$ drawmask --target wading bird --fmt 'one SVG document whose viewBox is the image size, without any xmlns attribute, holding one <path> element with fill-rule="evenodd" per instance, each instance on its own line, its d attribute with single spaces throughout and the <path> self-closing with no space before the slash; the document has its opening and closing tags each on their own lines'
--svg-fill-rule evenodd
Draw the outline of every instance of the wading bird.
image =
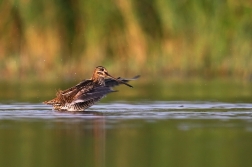
<svg viewBox="0 0 252 167">
<path fill-rule="evenodd" d="M 140 77 L 139 75 L 131 79 L 115 78 L 109 74 L 107 70 L 103 67 L 101 66 L 97 66 L 99 67 L 96 67 L 91 78 L 91 79 L 84 80 L 78 84 L 77 85 L 65 90 L 64 91 L 60 90 L 56 93 L 56 98 L 52 99 L 53 100 L 46 101 L 43 103 L 53 106 L 54 110 L 63 111 L 83 111 L 91 106 L 96 102 L 97 102 L 101 99 L 106 96 L 106 94 L 113 92 L 117 92 L 111 88 L 120 84 L 124 84 L 130 87 L 133 87 L 126 82 L 133 80 L 134 80 Z"/>
</svg>

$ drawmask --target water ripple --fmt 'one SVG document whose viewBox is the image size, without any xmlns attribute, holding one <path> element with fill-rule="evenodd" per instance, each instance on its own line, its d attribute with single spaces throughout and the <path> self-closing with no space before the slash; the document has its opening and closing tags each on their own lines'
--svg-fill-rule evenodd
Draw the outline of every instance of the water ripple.
<svg viewBox="0 0 252 167">
<path fill-rule="evenodd" d="M 235 119 L 252 120 L 252 104 L 248 103 L 227 103 L 215 102 L 199 101 L 195 102 L 185 101 L 174 101 L 164 102 L 158 101 L 156 102 L 148 102 L 133 104 L 129 104 L 125 102 L 107 103 L 109 104 L 101 103 L 92 107 L 87 111 L 83 112 L 69 113 L 71 112 L 65 113 L 52 111 L 50 106 L 39 104 L 22 103 L 4 104 L 0 104 L 0 119 L 22 119 L 26 118 L 47 119 L 81 119 L 91 119 L 99 117 L 104 117 L 111 120 L 134 119 L 156 120 L 169 119 L 221 119 L 219 120 Z"/>
</svg>

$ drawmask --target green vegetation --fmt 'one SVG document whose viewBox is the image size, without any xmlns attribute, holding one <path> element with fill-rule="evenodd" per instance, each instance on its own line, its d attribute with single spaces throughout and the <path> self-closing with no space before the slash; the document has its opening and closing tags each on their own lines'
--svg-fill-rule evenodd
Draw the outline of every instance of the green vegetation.
<svg viewBox="0 0 252 167">
<path fill-rule="evenodd" d="M 126 0 L 106 0 L 102 1 L 92 0 L 65 0 L 47 0 L 43 1 L 29 0 L 0 1 L 0 79 L 7 79 L 25 80 L 30 79 L 39 79 L 52 81 L 62 79 L 72 79 L 77 77 L 90 76 L 95 66 L 100 65 L 107 67 L 111 74 L 129 76 L 140 73 L 146 77 L 179 77 L 183 78 L 188 76 L 205 77 L 227 76 L 247 80 L 252 78 L 252 2 L 248 0 L 241 1 L 233 0 L 175 0 L 144 0 L 140 1 Z"/>
</svg>

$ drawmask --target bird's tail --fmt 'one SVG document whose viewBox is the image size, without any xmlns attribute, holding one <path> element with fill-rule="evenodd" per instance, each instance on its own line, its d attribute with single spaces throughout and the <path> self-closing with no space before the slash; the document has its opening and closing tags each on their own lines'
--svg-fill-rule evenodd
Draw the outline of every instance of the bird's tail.
<svg viewBox="0 0 252 167">
<path fill-rule="evenodd" d="M 53 105 L 58 104 L 58 100 L 59 99 L 55 98 L 54 99 L 42 102 L 45 104 L 49 105 Z"/>
</svg>

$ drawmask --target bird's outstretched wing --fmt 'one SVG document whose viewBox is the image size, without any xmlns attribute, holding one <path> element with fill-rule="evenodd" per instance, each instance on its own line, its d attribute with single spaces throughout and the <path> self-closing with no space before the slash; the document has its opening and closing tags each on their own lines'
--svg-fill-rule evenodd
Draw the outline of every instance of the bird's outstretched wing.
<svg viewBox="0 0 252 167">
<path fill-rule="evenodd" d="M 113 79 L 108 78 L 110 79 L 105 79 L 105 85 L 109 87 L 112 87 L 117 86 L 123 83 L 117 81 Z M 126 79 L 119 77 L 117 79 L 127 83 L 127 82 L 138 79 L 140 76 L 141 75 L 138 75 L 130 79 Z"/>
<path fill-rule="evenodd" d="M 78 92 L 82 90 L 82 93 L 88 92 L 88 91 L 92 90 L 94 85 L 92 85 L 92 80 L 84 80 L 82 81 L 76 85 L 72 87 L 62 91 L 63 90 L 59 90 L 56 94 L 56 98 L 55 98 L 51 100 L 43 102 L 46 104 L 51 104 L 63 103 L 68 102 L 68 103 L 72 101 L 78 93 Z"/>
<path fill-rule="evenodd" d="M 81 90 L 77 93 L 72 102 L 72 104 L 81 103 L 89 101 L 95 99 L 104 97 L 105 95 L 109 93 L 115 92 L 117 92 L 109 87 L 105 86 L 106 87 L 95 87 L 87 92 L 85 90 Z M 82 92 L 85 91 L 85 93 Z"/>
<path fill-rule="evenodd" d="M 82 89 L 86 87 L 88 91 L 88 86 L 89 88 L 91 84 L 92 86 L 92 80 L 84 80 L 82 81 L 76 85 L 61 92 L 63 96 L 64 95 L 68 95 L 73 93 L 77 91 L 77 92 Z"/>
</svg>

